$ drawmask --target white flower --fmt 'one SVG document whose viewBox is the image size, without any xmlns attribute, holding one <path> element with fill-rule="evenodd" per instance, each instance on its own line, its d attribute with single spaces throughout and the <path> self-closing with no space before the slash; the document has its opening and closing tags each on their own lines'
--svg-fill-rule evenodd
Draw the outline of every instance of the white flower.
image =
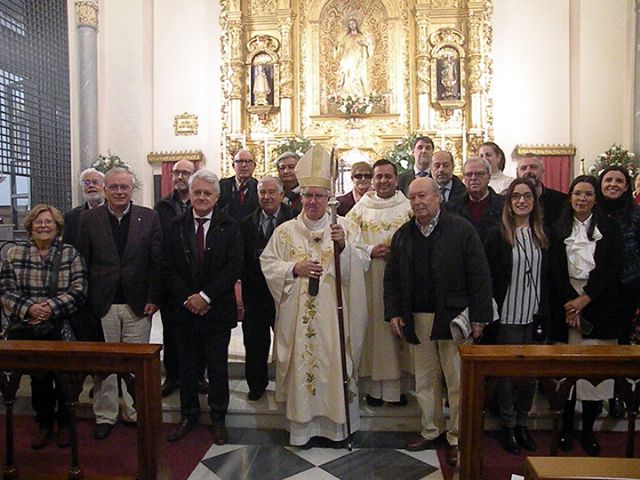
<svg viewBox="0 0 640 480">
<path fill-rule="evenodd" d="M 628 152 L 627 154 L 629 158 L 634 158 L 635 156 L 636 155 L 632 152 Z"/>
<path fill-rule="evenodd" d="M 401 160 L 399 161 L 401 162 L 399 162 L 403 169 L 404 167 L 404 169 L 408 168 L 408 161 L 405 159 Z"/>
<path fill-rule="evenodd" d="M 365 113 L 370 114 L 372 110 L 372 106 L 370 105 L 368 105 L 365 109 Z"/>
</svg>

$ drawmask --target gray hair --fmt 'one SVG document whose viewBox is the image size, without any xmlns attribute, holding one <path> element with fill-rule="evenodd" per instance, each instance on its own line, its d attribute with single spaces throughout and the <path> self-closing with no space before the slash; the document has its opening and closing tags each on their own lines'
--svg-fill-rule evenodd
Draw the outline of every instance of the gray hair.
<svg viewBox="0 0 640 480">
<path fill-rule="evenodd" d="M 110 169 L 105 173 L 104 178 L 105 184 L 108 180 L 108 178 L 114 175 L 119 174 L 127 174 L 133 187 L 134 183 L 135 185 L 134 177 L 131 171 L 125 168 L 121 167 L 114 167 Z"/>
<path fill-rule="evenodd" d="M 220 191 L 219 180 L 217 176 L 211 171 L 204 169 L 199 170 L 189 177 L 188 184 L 190 191 L 195 180 L 200 179 L 212 185 L 217 193 L 221 192 Z"/>
<path fill-rule="evenodd" d="M 483 166 L 487 173 L 491 173 L 491 166 L 489 162 L 485 159 L 478 157 L 469 157 L 464 163 L 463 168 L 463 172 L 470 163 L 479 163 Z"/>
<path fill-rule="evenodd" d="M 81 186 L 86 176 L 90 174 L 98 174 L 104 184 L 105 176 L 105 174 L 92 167 L 91 167 L 84 170 L 80 173 L 79 179 Z"/>
<path fill-rule="evenodd" d="M 282 182 L 279 177 L 277 177 L 270 175 L 265 175 L 258 181 L 257 188 L 259 190 L 262 184 L 270 182 L 275 183 L 280 193 L 284 193 L 284 190 Z"/>
<path fill-rule="evenodd" d="M 276 160 L 276 166 L 279 166 L 280 162 L 288 158 L 292 158 L 296 160 L 296 162 L 299 161 L 299 156 L 294 152 L 289 151 L 282 153 Z"/>
</svg>

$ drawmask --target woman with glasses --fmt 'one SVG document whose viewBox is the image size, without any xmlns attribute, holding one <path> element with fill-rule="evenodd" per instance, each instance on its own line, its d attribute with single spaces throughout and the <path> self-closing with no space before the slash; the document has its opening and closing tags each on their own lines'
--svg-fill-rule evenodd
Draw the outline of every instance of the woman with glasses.
<svg viewBox="0 0 640 480">
<path fill-rule="evenodd" d="M 494 227 L 487 235 L 485 247 L 492 275 L 493 297 L 498 307 L 499 319 L 496 334 L 496 344 L 534 344 L 536 339 L 536 330 L 547 326 L 538 324 L 548 311 L 547 292 L 548 239 L 543 228 L 541 208 L 535 188 L 528 179 L 520 178 L 513 181 L 507 191 L 499 226 Z M 496 391 L 502 429 L 502 446 L 510 454 L 519 454 L 522 448 L 533 452 L 537 447 L 528 430 L 527 423 L 535 392 L 535 379 L 512 380 L 508 377 L 498 380 Z"/>
<path fill-rule="evenodd" d="M 502 150 L 495 142 L 486 142 L 481 144 L 478 150 L 478 156 L 488 161 L 491 165 L 491 179 L 489 185 L 497 194 L 504 194 L 513 180 L 515 179 L 503 173 L 506 164 L 504 152 Z"/>
<path fill-rule="evenodd" d="M 87 291 L 87 272 L 83 259 L 75 248 L 61 241 L 63 218 L 59 210 L 47 205 L 41 204 L 35 206 L 26 217 L 24 227 L 30 239 L 26 245 L 17 245 L 9 250 L 0 270 L 0 286 L 2 307 L 9 320 L 7 335 L 8 339 L 41 340 L 60 340 L 64 337 L 69 338 L 70 327 L 66 319 L 78 310 L 85 300 Z M 46 446 L 53 433 L 54 424 L 57 420 L 57 442 L 60 447 L 70 446 L 71 437 L 69 413 L 66 407 L 64 395 L 52 372 L 31 374 L 32 404 L 38 429 L 31 443 L 32 449 L 39 449 Z M 37 325 L 42 325 L 41 335 L 34 337 L 27 329 Z M 44 324 L 51 325 L 46 332 Z"/>
<path fill-rule="evenodd" d="M 551 255 L 551 274 L 553 298 L 552 310 L 554 331 L 552 338 L 571 344 L 594 345 L 616 345 L 620 330 L 620 281 L 623 265 L 623 240 L 618 226 L 602 214 L 595 202 L 599 186 L 597 179 L 591 176 L 582 175 L 575 178 L 569 188 L 568 203 L 552 230 Z M 578 380 L 571 398 L 566 402 L 559 444 L 562 451 L 572 450 L 573 423 L 576 400 L 582 401 L 582 447 L 591 456 L 599 455 L 601 449 L 593 431 L 593 426 L 601 408 L 601 401 L 613 397 L 613 380 L 607 380 L 595 386 L 584 380 Z"/>
<path fill-rule="evenodd" d="M 340 203 L 337 210 L 338 215 L 343 216 L 347 214 L 366 192 L 370 190 L 372 181 L 373 173 L 372 167 L 369 163 L 362 161 L 353 164 L 351 170 L 351 176 L 353 184 L 353 189 L 349 192 L 341 196 L 338 196 L 337 199 Z"/>
</svg>

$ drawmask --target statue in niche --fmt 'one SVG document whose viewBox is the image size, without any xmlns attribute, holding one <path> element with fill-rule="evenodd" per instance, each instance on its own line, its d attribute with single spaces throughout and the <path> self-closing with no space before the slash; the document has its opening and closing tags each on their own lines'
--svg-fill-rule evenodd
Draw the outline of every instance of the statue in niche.
<svg viewBox="0 0 640 480">
<path fill-rule="evenodd" d="M 373 48 L 372 44 L 360 30 L 358 26 L 357 20 L 352 18 L 348 21 L 346 34 L 341 38 L 335 49 L 335 56 L 339 61 L 339 80 L 338 82 L 339 94 L 343 96 L 352 96 L 363 97 L 369 94 L 368 77 L 368 61 L 373 53 Z"/>
<path fill-rule="evenodd" d="M 459 70 L 459 60 L 450 55 L 447 55 L 437 60 L 439 82 L 438 89 L 438 98 L 441 100 L 453 100 L 460 99 Z"/>
<path fill-rule="evenodd" d="M 272 90 L 271 85 L 271 79 L 270 74 L 271 66 L 269 65 L 258 64 L 253 67 L 253 80 L 252 85 L 253 105 L 259 106 L 272 105 L 273 101 L 271 97 Z"/>
</svg>

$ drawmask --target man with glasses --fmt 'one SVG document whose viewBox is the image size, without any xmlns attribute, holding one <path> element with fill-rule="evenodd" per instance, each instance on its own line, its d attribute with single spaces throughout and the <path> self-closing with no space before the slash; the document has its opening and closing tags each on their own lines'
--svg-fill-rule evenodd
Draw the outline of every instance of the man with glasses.
<svg viewBox="0 0 640 480">
<path fill-rule="evenodd" d="M 64 225 L 63 242 L 77 247 L 78 232 L 81 213 L 87 210 L 101 206 L 104 202 L 104 174 L 93 168 L 89 168 L 80 173 L 80 183 L 84 200 L 83 204 L 65 213 L 64 218 Z"/>
<path fill-rule="evenodd" d="M 220 180 L 220 197 L 218 201 L 219 207 L 237 221 L 242 220 L 258 208 L 257 187 L 257 180 L 252 176 L 255 169 L 255 158 L 252 152 L 245 149 L 240 149 L 234 156 L 233 160 L 234 176 Z"/>
<path fill-rule="evenodd" d="M 158 215 L 154 210 L 135 205 L 131 201 L 134 185 L 132 174 L 124 168 L 113 168 L 105 174 L 105 187 L 106 205 L 86 211 L 81 214 L 78 241 L 78 249 L 85 259 L 89 272 L 89 288 L 87 304 L 95 316 L 101 319 L 104 341 L 112 343 L 148 343 L 151 327 L 151 318 L 157 310 L 161 298 L 160 275 L 162 264 L 162 231 Z M 119 408 L 117 375 L 113 374 L 105 378 L 94 378 L 94 412 L 97 418 L 92 437 L 98 440 L 107 439 L 117 421 Z M 123 388 L 125 405 L 122 417 L 125 422 L 135 422 L 137 418 L 131 397 Z"/>
<path fill-rule="evenodd" d="M 412 152 L 414 159 L 414 163 L 413 168 L 402 173 L 398 178 L 398 189 L 402 191 L 407 197 L 410 183 L 416 178 L 431 176 L 430 169 L 431 158 L 434 151 L 434 144 L 431 138 L 427 136 L 417 136 L 412 145 Z"/>
<path fill-rule="evenodd" d="M 465 194 L 444 204 L 444 209 L 468 219 L 475 227 L 483 243 L 490 228 L 500 223 L 504 197 L 495 193 L 493 189 L 489 187 L 491 166 L 488 161 L 477 157 L 470 157 L 463 166 L 463 172 L 464 183 L 467 189 Z"/>
</svg>

